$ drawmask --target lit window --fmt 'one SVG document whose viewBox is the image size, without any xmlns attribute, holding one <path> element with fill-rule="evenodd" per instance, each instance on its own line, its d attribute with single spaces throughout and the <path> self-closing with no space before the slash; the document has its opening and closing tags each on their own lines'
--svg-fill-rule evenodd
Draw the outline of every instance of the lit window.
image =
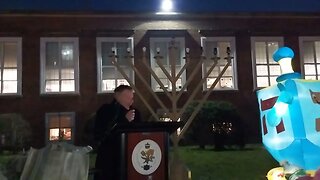
<svg viewBox="0 0 320 180">
<path fill-rule="evenodd" d="M 312 80 L 319 80 L 320 78 L 320 37 L 300 37 L 300 46 L 302 66 L 302 71 L 305 77 L 305 79 Z"/>
<path fill-rule="evenodd" d="M 78 85 L 79 78 L 78 46 L 78 38 L 41 38 L 41 79 L 42 77 L 41 86 L 41 92 L 46 94 L 65 93 L 78 93 L 79 91 Z"/>
<path fill-rule="evenodd" d="M 47 142 L 54 141 L 68 141 L 72 142 L 73 141 L 74 133 L 74 113 L 67 112 L 65 113 L 47 113 L 46 116 Z"/>
<path fill-rule="evenodd" d="M 3 95 L 9 95 L 13 94 L 14 95 L 21 94 L 21 47 L 22 49 L 21 42 L 21 38 L 0 38 L 0 94 Z"/>
<path fill-rule="evenodd" d="M 276 62 L 273 59 L 273 54 L 277 49 L 283 45 L 283 38 L 279 37 L 252 37 L 251 40 L 252 54 L 253 64 L 253 68 L 254 84 L 255 88 L 259 88 L 266 87 L 276 84 L 276 79 L 281 73 L 280 65 Z"/>
<path fill-rule="evenodd" d="M 173 40 L 174 41 L 174 45 L 176 48 L 172 48 L 173 56 L 174 57 L 175 57 L 174 61 L 176 62 L 176 66 L 175 70 L 176 74 L 177 75 L 185 63 L 185 47 L 184 42 L 185 44 L 184 38 L 150 38 L 150 61 L 151 67 L 160 80 L 163 84 L 166 89 L 170 91 L 172 90 L 172 85 L 170 81 L 157 63 L 155 58 L 154 58 L 157 54 L 158 51 L 160 53 L 158 54 L 164 58 L 160 60 L 164 67 L 169 73 L 171 76 L 171 66 L 169 60 L 169 48 L 173 46 L 172 45 Z M 182 88 L 186 81 L 186 75 L 185 71 L 184 71 L 176 83 L 176 89 L 178 90 Z M 163 91 L 160 86 L 152 76 L 151 80 L 151 84 L 154 91 Z"/>
<path fill-rule="evenodd" d="M 236 66 L 235 42 L 235 37 L 202 37 L 201 42 L 206 59 L 202 67 L 203 71 L 203 76 L 206 74 L 214 62 L 212 59 L 214 50 L 218 51 L 217 52 L 217 56 L 221 58 L 220 59 L 217 65 L 210 74 L 206 81 L 204 85 L 204 90 L 209 89 L 225 66 L 227 62 L 227 60 L 223 58 L 227 57 L 227 48 L 229 47 L 231 51 L 230 56 L 234 57 L 232 60 L 231 64 L 227 69 L 217 84 L 214 88 L 214 90 L 232 90 L 237 89 Z"/>
<path fill-rule="evenodd" d="M 111 56 L 114 50 L 114 52 L 117 57 L 117 62 L 125 73 L 130 79 L 134 83 L 134 71 L 131 69 L 128 61 L 132 61 L 132 59 L 127 57 L 129 49 L 131 54 L 133 51 L 133 38 L 97 38 L 97 49 L 98 77 L 98 92 L 109 92 L 114 90 L 117 86 L 122 85 L 129 85 L 128 81 L 126 80 L 118 70 L 115 65 L 112 64 L 112 58 Z"/>
</svg>

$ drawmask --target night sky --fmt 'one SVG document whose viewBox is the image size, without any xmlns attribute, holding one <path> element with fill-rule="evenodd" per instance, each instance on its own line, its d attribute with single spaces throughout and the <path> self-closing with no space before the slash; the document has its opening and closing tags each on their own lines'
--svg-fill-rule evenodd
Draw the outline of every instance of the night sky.
<svg viewBox="0 0 320 180">
<path fill-rule="evenodd" d="M 136 13 L 157 12 L 160 8 L 161 0 L 88 0 L 0 0 L 0 11 L 74 11 L 86 11 L 119 12 L 132 12 Z M 201 12 L 205 13 L 216 12 L 320 12 L 320 0 L 218 0 L 172 0 L 175 5 L 175 10 L 179 12 L 192 12 L 197 13 Z"/>
</svg>

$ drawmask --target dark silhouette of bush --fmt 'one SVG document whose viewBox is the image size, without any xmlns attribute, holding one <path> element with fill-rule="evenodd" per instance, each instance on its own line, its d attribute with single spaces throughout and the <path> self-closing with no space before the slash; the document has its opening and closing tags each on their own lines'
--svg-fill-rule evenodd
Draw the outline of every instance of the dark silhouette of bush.
<svg viewBox="0 0 320 180">
<path fill-rule="evenodd" d="M 32 136 L 30 124 L 26 121 L 23 119 L 21 115 L 12 113 L 13 114 L 1 114 L 0 117 L 0 146 L 2 150 L 10 150 L 15 152 L 20 151 L 24 148 L 27 149 L 30 147 L 31 140 Z"/>
<path fill-rule="evenodd" d="M 87 119 L 85 124 L 83 128 L 82 135 L 82 143 L 85 143 L 82 145 L 90 145 L 95 151 L 98 145 L 94 137 L 94 128 L 96 115 L 94 112 L 93 115 L 92 113 L 88 119 Z"/>
<path fill-rule="evenodd" d="M 185 136 L 184 143 L 189 144 L 197 144 L 200 148 L 204 149 L 206 145 L 214 144 L 216 150 L 223 150 L 227 147 L 231 147 L 236 144 L 239 148 L 243 148 L 245 144 L 241 118 L 237 112 L 236 107 L 232 104 L 228 102 L 224 101 L 206 101 L 201 109 L 190 126 Z M 183 115 L 181 120 L 186 121 L 190 117 L 192 113 L 195 109 L 199 102 L 193 102 L 187 109 Z"/>
</svg>

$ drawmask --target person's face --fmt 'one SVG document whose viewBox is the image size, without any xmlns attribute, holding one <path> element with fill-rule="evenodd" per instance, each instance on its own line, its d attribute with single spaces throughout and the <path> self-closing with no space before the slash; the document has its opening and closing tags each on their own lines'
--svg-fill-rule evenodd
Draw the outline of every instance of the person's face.
<svg viewBox="0 0 320 180">
<path fill-rule="evenodd" d="M 125 107 L 128 108 L 133 104 L 134 99 L 134 95 L 132 90 L 125 90 L 116 94 L 116 98 L 119 103 Z"/>
</svg>

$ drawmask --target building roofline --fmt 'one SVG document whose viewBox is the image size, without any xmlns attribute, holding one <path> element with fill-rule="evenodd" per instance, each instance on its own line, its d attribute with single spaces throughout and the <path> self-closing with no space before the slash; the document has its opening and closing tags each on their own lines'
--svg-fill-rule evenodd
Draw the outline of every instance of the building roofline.
<svg viewBox="0 0 320 180">
<path fill-rule="evenodd" d="M 178 13 L 174 15 L 158 15 L 155 13 L 135 13 L 127 12 L 129 13 L 109 12 L 74 12 L 64 12 L 56 11 L 52 12 L 32 11 L 0 11 L 0 17 L 53 17 L 88 18 L 133 18 L 146 19 L 144 18 L 151 19 L 168 19 L 172 20 L 179 19 L 192 19 L 197 18 L 201 19 L 206 18 L 225 18 L 242 19 L 246 19 L 250 18 L 257 19 L 265 18 L 272 19 L 284 18 L 293 19 L 316 19 L 320 18 L 320 13 L 309 13 L 303 12 L 295 13 L 289 12 L 287 13 L 283 12 L 279 13 L 275 12 L 253 12 L 249 13 L 241 12 L 212 13 Z"/>
</svg>

